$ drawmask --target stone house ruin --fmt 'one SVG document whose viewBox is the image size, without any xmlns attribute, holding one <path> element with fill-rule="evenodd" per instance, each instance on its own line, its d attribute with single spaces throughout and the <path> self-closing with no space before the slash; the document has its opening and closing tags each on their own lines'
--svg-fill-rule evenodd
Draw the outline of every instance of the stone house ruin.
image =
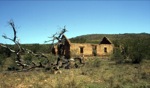
<svg viewBox="0 0 150 88">
<path fill-rule="evenodd" d="M 63 41 L 64 41 L 62 45 L 63 49 L 63 51 L 60 51 L 58 45 L 56 47 L 56 44 L 53 48 L 53 52 L 52 53 L 56 55 L 57 53 L 59 56 L 59 52 L 63 52 L 63 53 L 66 58 L 75 57 L 82 56 L 80 57 L 84 56 L 86 57 L 87 56 L 99 56 L 101 57 L 106 56 L 110 56 L 110 55 L 113 51 L 113 45 L 111 41 L 106 37 L 103 38 L 99 43 L 99 44 L 83 43 L 71 43 L 69 39 L 67 39 L 67 38 L 64 34 L 62 37 Z"/>
</svg>

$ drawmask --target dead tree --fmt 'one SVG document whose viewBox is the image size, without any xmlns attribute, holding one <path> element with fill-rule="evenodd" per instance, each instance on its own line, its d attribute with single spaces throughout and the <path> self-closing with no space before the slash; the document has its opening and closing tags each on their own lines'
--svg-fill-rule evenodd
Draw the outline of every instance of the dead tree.
<svg viewBox="0 0 150 88">
<path fill-rule="evenodd" d="M 19 41 L 17 39 L 17 34 L 16 36 L 17 32 L 16 31 L 14 22 L 11 20 L 10 19 L 9 24 L 12 28 L 14 33 L 14 37 L 12 38 L 7 37 L 6 35 L 2 35 L 2 37 L 11 41 L 16 45 L 18 46 L 18 50 L 14 50 L 10 48 L 8 47 L 10 46 L 4 45 L 0 45 L 5 48 L 6 48 L 13 53 L 15 53 L 16 57 L 16 61 L 14 61 L 18 64 L 16 65 L 22 66 L 23 69 L 25 66 L 25 64 L 22 64 L 20 58 L 21 60 L 20 55 L 20 53 L 24 50 L 20 45 Z"/>
<path fill-rule="evenodd" d="M 7 45 L 3 44 L 0 44 L 0 46 L 1 46 L 8 49 L 8 50 L 16 55 L 16 61 L 15 61 L 17 66 L 19 67 L 23 67 L 19 70 L 23 71 L 21 70 L 29 71 L 27 70 L 32 70 L 36 68 L 42 68 L 49 69 L 49 68 L 55 71 L 58 71 L 60 67 L 62 67 L 66 68 L 68 66 L 69 69 L 71 65 L 70 63 L 72 63 L 72 59 L 76 60 L 77 59 L 81 62 L 79 63 L 83 63 L 80 58 L 69 58 L 69 59 L 65 57 L 64 53 L 65 49 L 65 40 L 63 36 L 66 31 L 67 31 L 65 27 L 62 29 L 60 33 L 55 33 L 52 37 L 48 37 L 53 39 L 51 40 L 46 41 L 44 42 L 48 42 L 52 41 L 52 45 L 51 50 L 53 50 L 55 45 L 56 46 L 57 46 L 58 53 L 58 57 L 57 58 L 56 63 L 52 62 L 50 62 L 47 56 L 46 56 L 42 53 L 35 53 L 31 50 L 23 48 L 17 39 L 17 34 L 14 22 L 11 20 L 10 22 L 9 20 L 9 25 L 12 27 L 14 35 L 13 38 L 7 37 L 6 35 L 2 35 L 2 37 L 13 42 L 15 46 L 16 45 L 17 46 L 17 50 L 11 48 Z M 29 54 L 37 58 L 43 58 L 48 62 L 44 64 L 40 61 L 37 63 L 36 63 L 33 61 L 30 62 L 30 64 L 26 64 L 28 63 L 24 62 L 24 58 L 20 57 L 22 56 L 22 53 L 27 54 Z M 75 62 L 75 67 L 79 67 L 78 66 Z M 53 42 L 56 41 L 57 41 L 57 43 Z M 48 68 L 47 66 L 48 64 Z"/>
<path fill-rule="evenodd" d="M 48 37 L 53 39 L 51 40 L 46 41 L 44 42 L 48 42 L 52 41 L 52 44 L 51 51 L 54 50 L 54 46 L 57 46 L 57 56 L 58 54 L 57 60 L 55 65 L 59 68 L 61 67 L 68 68 L 72 68 L 70 67 L 72 63 L 74 63 L 74 67 L 77 67 L 75 68 L 79 67 L 76 62 L 77 61 L 81 62 L 80 63 L 80 64 L 84 64 L 83 60 L 81 59 L 83 58 L 67 58 L 64 53 L 65 52 L 65 48 L 66 44 L 65 45 L 66 41 L 65 43 L 66 40 L 63 36 L 66 31 L 67 31 L 65 27 L 64 25 L 64 27 L 61 31 L 60 33 L 55 33 L 52 37 Z M 58 43 L 54 43 L 55 39 L 57 42 Z"/>
<path fill-rule="evenodd" d="M 67 33 L 66 27 L 65 29 L 65 25 L 64 27 L 61 31 L 60 33 L 55 33 L 52 37 L 48 37 L 52 39 L 44 42 L 46 43 L 48 42 L 52 42 L 51 44 L 52 46 L 51 47 L 51 51 L 55 50 L 54 49 L 54 46 L 57 46 L 57 51 L 58 49 L 57 56 L 58 54 L 57 60 L 55 66 L 57 66 L 57 68 L 63 67 L 62 66 L 62 65 L 68 62 L 64 56 L 64 48 L 65 42 L 63 38 L 61 37 L 63 36 L 66 31 Z M 53 42 L 55 41 L 57 41 L 57 43 Z"/>
<path fill-rule="evenodd" d="M 21 57 L 21 53 L 26 53 L 27 55 L 27 53 L 32 55 L 38 58 L 42 58 L 42 57 L 47 59 L 47 61 L 48 62 L 50 61 L 46 58 L 48 58 L 48 57 L 41 53 L 39 54 L 37 54 L 32 51 L 28 49 L 23 48 L 17 39 L 17 34 L 14 22 L 12 20 L 10 21 L 9 22 L 10 27 L 11 26 L 13 30 L 14 36 L 13 38 L 10 38 L 5 35 L 2 35 L 2 37 L 11 41 L 16 45 L 17 45 L 17 48 L 19 49 L 15 50 L 11 49 L 9 46 L 2 44 L 1 45 L 2 47 L 7 48 L 10 52 L 15 53 L 16 57 L 16 61 L 15 61 L 17 65 L 18 66 L 23 68 L 20 70 L 30 70 L 34 68 L 38 68 L 36 67 L 40 68 L 44 68 L 45 67 L 40 61 L 39 64 L 35 64 L 32 60 L 31 64 L 32 62 L 32 65 L 28 65 L 25 63 L 23 61 Z"/>
</svg>

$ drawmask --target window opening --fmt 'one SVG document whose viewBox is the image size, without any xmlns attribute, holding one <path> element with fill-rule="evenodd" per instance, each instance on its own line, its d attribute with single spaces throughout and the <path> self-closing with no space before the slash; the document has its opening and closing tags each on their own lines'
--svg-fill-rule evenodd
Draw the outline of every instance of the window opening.
<svg viewBox="0 0 150 88">
<path fill-rule="evenodd" d="M 104 51 L 106 54 L 107 52 L 107 48 L 105 46 Z"/>
</svg>

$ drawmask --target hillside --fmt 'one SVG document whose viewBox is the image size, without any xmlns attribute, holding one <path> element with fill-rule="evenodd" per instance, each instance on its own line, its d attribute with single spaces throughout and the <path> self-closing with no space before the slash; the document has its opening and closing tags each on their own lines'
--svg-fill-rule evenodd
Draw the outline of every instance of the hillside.
<svg viewBox="0 0 150 88">
<path fill-rule="evenodd" d="M 101 41 L 103 37 L 107 37 L 108 38 L 113 42 L 118 40 L 127 39 L 137 39 L 137 38 L 141 39 L 145 39 L 150 38 L 150 34 L 146 33 L 141 33 L 137 34 L 131 33 L 126 33 L 124 34 L 93 34 L 83 35 L 72 38 L 70 38 L 70 41 L 73 43 L 99 43 Z"/>
</svg>

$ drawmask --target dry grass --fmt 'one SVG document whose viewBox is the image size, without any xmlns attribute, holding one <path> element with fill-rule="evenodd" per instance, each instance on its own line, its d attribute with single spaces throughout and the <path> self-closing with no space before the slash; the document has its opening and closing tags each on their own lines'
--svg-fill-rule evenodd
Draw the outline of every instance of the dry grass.
<svg viewBox="0 0 150 88">
<path fill-rule="evenodd" d="M 65 69 L 61 69 L 62 73 L 60 74 L 52 74 L 49 72 L 48 71 L 46 72 L 42 70 L 26 72 L 15 72 L 9 71 L 1 72 L 0 75 L 0 87 L 3 88 L 150 88 L 150 61 L 145 61 L 140 64 L 134 64 L 136 65 L 130 64 L 116 64 L 111 61 L 107 59 L 103 59 L 95 58 L 87 61 L 87 64 L 83 67 L 76 69 L 71 69 L 67 70 Z"/>
</svg>

